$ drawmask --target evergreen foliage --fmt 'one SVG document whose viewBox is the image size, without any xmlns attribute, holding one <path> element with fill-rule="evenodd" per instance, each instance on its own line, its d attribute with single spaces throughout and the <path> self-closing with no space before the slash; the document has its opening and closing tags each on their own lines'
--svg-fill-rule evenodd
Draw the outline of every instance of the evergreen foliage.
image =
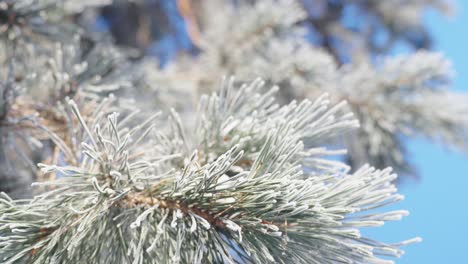
<svg viewBox="0 0 468 264">
<path fill-rule="evenodd" d="M 95 31 L 95 21 L 128 7 L 132 10 L 158 10 L 152 1 L 0 0 L 0 174 L 0 259 L 2 263 L 379 263 L 394 263 L 389 259 L 403 255 L 401 247 L 421 240 L 416 238 L 393 244 L 373 240 L 360 235 L 360 228 L 380 226 L 408 215 L 404 210 L 383 212 L 382 208 L 403 199 L 394 185 L 397 177 L 389 165 L 401 174 L 412 170 L 406 157 L 402 136 L 421 135 L 450 146 L 465 149 L 468 125 L 467 95 L 447 90 L 453 70 L 443 55 L 422 50 L 398 57 L 377 57 L 399 40 L 419 48 L 428 46 L 429 38 L 418 17 L 427 5 L 447 10 L 442 1 L 301 1 L 285 0 L 231 1 L 178 1 L 180 13 L 188 24 L 190 36 L 200 53 L 196 56 L 182 55 L 163 68 L 145 54 L 149 41 L 157 35 L 151 28 L 159 25 L 163 31 L 170 23 L 147 22 L 147 12 L 135 13 L 130 18 L 141 21 L 123 29 L 133 32 L 135 39 L 125 43 L 115 21 L 110 21 L 110 32 Z M 354 30 L 341 23 L 345 5 L 366 13 L 362 21 L 375 26 L 368 36 L 364 27 Z M 373 42 L 377 30 L 392 33 L 385 44 Z M 304 37 L 312 26 L 318 33 L 318 39 Z M 395 6 L 406 11 L 395 15 Z"/>
</svg>

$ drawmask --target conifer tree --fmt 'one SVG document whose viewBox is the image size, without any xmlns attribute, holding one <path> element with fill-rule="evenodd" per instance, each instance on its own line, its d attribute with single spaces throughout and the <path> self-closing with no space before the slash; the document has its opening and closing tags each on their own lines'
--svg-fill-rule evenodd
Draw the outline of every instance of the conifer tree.
<svg viewBox="0 0 468 264">
<path fill-rule="evenodd" d="M 418 48 L 425 47 L 409 34 L 419 28 L 419 38 L 427 42 L 427 34 L 415 17 L 427 5 L 441 6 L 439 1 L 413 1 L 403 4 L 399 1 L 313 1 L 271 0 L 224 2 L 209 6 L 210 1 L 178 2 L 180 15 L 185 16 L 193 43 L 200 50 L 198 56 L 181 56 L 162 68 L 142 51 L 153 36 L 137 12 L 131 16 L 139 21 L 136 28 L 126 28 L 140 41 L 125 43 L 116 29 L 104 33 L 95 29 L 96 19 L 119 13 L 123 5 L 144 11 L 151 1 L 0 0 L 0 167 L 0 259 L 2 263 L 375 263 L 392 263 L 391 258 L 402 256 L 404 245 L 420 241 L 418 237 L 392 244 L 361 236 L 360 228 L 380 226 L 409 214 L 404 210 L 382 212 L 382 208 L 403 199 L 394 185 L 397 177 L 389 166 L 402 173 L 409 168 L 400 135 L 422 135 L 449 145 L 464 148 L 468 128 L 466 96 L 446 90 L 452 73 L 451 64 L 439 54 L 423 51 L 403 56 L 373 59 L 400 38 Z M 379 29 L 389 29 L 392 37 L 387 44 L 369 43 L 373 35 L 367 36 L 364 29 L 355 30 L 352 38 L 338 22 L 344 14 L 338 3 L 356 6 L 378 20 Z M 313 25 L 323 42 L 317 44 L 304 38 L 304 30 Z M 401 5 L 409 17 L 388 16 L 394 5 Z M 344 59 L 357 50 L 363 50 L 358 58 Z M 336 34 L 342 37 L 339 45 L 331 45 Z M 157 19 L 150 22 L 151 28 L 159 25 Z M 313 10 L 321 10 L 314 18 Z M 120 44 L 133 45 L 137 50 Z"/>
</svg>

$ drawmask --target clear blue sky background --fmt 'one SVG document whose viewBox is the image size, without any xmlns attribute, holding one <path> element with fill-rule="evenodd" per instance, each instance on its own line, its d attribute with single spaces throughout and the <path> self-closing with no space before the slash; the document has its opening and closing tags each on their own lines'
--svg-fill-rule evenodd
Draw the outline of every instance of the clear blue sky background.
<svg viewBox="0 0 468 264">
<path fill-rule="evenodd" d="M 408 142 L 412 162 L 419 170 L 421 177 L 420 181 L 406 182 L 399 190 L 406 196 L 406 200 L 393 207 L 407 209 L 412 213 L 400 222 L 389 223 L 385 227 L 366 231 L 368 235 L 389 242 L 394 242 L 414 236 L 420 236 L 424 239 L 422 243 L 406 247 L 406 254 L 395 262 L 406 264 L 429 264 L 436 263 L 461 264 L 468 263 L 468 154 L 456 153 L 430 144 L 422 139 Z M 457 73 L 453 89 L 460 90 L 468 92 L 468 0 L 458 0 L 458 12 L 455 17 L 448 19 L 433 13 L 427 15 L 427 24 L 430 29 L 435 41 L 434 49 L 443 52 L 453 63 Z"/>
</svg>

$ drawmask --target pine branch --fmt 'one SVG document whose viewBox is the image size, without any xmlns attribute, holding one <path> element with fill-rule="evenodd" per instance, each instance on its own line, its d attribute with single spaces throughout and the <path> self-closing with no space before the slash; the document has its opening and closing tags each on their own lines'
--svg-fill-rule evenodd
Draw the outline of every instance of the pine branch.
<svg viewBox="0 0 468 264">
<path fill-rule="evenodd" d="M 73 102 L 71 106 L 86 135 L 82 144 L 83 158 L 78 166 L 39 165 L 45 173 L 57 173 L 63 177 L 41 185 L 50 186 L 50 190 L 30 200 L 12 201 L 6 196 L 1 199 L 0 234 L 0 255 L 5 263 L 46 263 L 57 262 L 118 263 L 122 262 L 143 263 L 237 263 L 241 261 L 231 251 L 239 249 L 246 260 L 256 263 L 333 263 L 337 261 L 363 263 L 383 263 L 379 255 L 400 256 L 402 252 L 399 247 L 418 239 L 391 245 L 360 237 L 359 228 L 369 226 L 380 226 L 386 221 L 399 220 L 407 211 L 363 214 L 363 212 L 398 201 L 402 198 L 391 183 L 396 177 L 389 169 L 381 171 L 365 166 L 352 175 L 337 162 L 329 162 L 330 169 L 324 171 L 320 166 L 304 167 L 306 162 L 331 153 L 319 145 L 324 138 L 356 126 L 352 116 L 340 112 L 343 106 L 329 108 L 329 101 L 322 97 L 313 103 L 306 101 L 281 107 L 275 106 L 271 91 L 261 95 L 262 83 L 257 81 L 236 90 L 231 80 L 225 84 L 218 94 L 202 99 L 199 125 L 202 129 L 200 134 L 187 136 L 175 113 L 168 121 L 156 121 L 153 117 L 135 127 L 124 125 L 116 113 L 100 120 L 92 128 L 81 116 Z M 252 160 L 245 164 L 244 159 Z"/>
</svg>

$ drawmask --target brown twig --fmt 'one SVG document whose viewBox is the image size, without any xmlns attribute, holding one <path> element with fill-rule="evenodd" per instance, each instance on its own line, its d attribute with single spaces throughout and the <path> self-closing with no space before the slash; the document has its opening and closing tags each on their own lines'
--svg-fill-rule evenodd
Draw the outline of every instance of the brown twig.
<svg viewBox="0 0 468 264">
<path fill-rule="evenodd" d="M 143 192 L 137 193 L 130 193 L 124 198 L 123 202 L 123 206 L 132 207 L 144 205 L 147 206 L 153 206 L 157 205 L 163 209 L 168 209 L 172 211 L 177 210 L 177 209 L 181 211 L 185 214 L 195 214 L 204 219 L 212 225 L 221 228 L 225 228 L 225 224 L 220 218 L 213 215 L 205 210 L 199 208 L 195 206 L 189 206 L 182 202 L 170 200 L 160 199 L 147 195 L 147 193 Z"/>
</svg>

